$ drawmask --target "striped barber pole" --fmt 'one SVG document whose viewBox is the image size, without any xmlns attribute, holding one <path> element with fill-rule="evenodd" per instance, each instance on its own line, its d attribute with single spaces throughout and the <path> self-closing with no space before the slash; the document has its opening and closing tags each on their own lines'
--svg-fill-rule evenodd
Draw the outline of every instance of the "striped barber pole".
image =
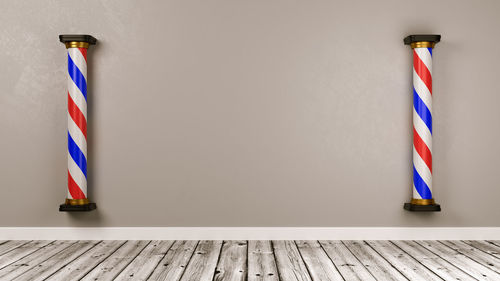
<svg viewBox="0 0 500 281">
<path fill-rule="evenodd" d="M 93 37 L 89 35 L 60 35 L 60 41 L 66 45 L 67 51 L 68 77 L 68 89 L 67 93 L 68 105 L 68 169 L 67 173 L 68 181 L 68 191 L 66 200 L 64 204 L 60 206 L 60 211 L 83 211 L 95 209 L 95 204 L 88 201 L 87 194 L 87 50 L 90 44 L 95 44 L 97 40 Z"/>
<path fill-rule="evenodd" d="M 404 42 L 412 47 L 413 51 L 413 197 L 410 204 L 405 204 L 405 208 L 414 211 L 440 211 L 440 206 L 435 203 L 432 193 L 432 50 L 436 43 L 440 41 L 440 35 L 411 35 L 405 38 Z"/>
</svg>

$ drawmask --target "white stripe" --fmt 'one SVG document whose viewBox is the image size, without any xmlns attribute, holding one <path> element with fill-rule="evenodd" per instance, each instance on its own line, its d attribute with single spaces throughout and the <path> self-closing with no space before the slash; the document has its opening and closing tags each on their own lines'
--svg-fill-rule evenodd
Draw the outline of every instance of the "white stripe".
<svg viewBox="0 0 500 281">
<path fill-rule="evenodd" d="M 413 107 L 413 124 L 416 131 L 432 153 L 432 136 L 428 127 L 427 126 L 417 113 Z"/>
<path fill-rule="evenodd" d="M 413 183 L 413 197 L 411 198 L 418 199 L 422 199 L 420 195 L 416 189 Z"/>
<path fill-rule="evenodd" d="M 78 48 L 70 48 L 66 50 L 68 50 L 68 53 L 74 63 L 80 71 L 84 77 L 87 82 L 87 64 L 83 55 Z"/>
<path fill-rule="evenodd" d="M 428 88 L 418 75 L 415 70 L 414 68 L 413 71 L 413 85 L 415 90 L 418 94 L 421 99 L 427 107 L 432 114 L 432 96 Z"/>
<path fill-rule="evenodd" d="M 414 49 L 418 56 L 426 66 L 431 74 L 432 76 L 432 57 L 428 49 L 426 48 L 416 48 Z"/>
<path fill-rule="evenodd" d="M 5 240 L 500 240 L 500 227 L 0 227 L 0 239 Z"/>
<path fill-rule="evenodd" d="M 86 119 L 87 119 L 87 103 L 84 96 L 83 95 L 80 90 L 68 74 L 68 92 L 70 96 L 73 100 L 76 105 L 80 110 Z"/>
<path fill-rule="evenodd" d="M 430 170 L 424 161 L 418 153 L 415 148 L 414 146 L 413 149 L 413 163 L 416 170 L 423 180 L 427 185 L 432 192 L 432 175 Z"/>
<path fill-rule="evenodd" d="M 67 194 L 66 198 L 69 199 L 74 199 L 71 194 L 69 190 L 69 188 L 68 186 Z"/>
<path fill-rule="evenodd" d="M 76 183 L 80 188 L 85 195 L 86 197 L 87 195 L 87 181 L 85 176 L 71 156 L 68 151 L 68 168 L 69 172 Z"/>
<path fill-rule="evenodd" d="M 85 137 L 83 133 L 68 113 L 68 131 L 70 135 L 79 148 L 82 152 L 87 159 L 87 145 Z"/>
</svg>

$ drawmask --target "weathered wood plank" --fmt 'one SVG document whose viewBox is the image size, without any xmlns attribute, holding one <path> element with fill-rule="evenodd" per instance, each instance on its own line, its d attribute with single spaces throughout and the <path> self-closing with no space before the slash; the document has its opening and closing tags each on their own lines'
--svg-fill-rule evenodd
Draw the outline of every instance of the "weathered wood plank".
<svg viewBox="0 0 500 281">
<path fill-rule="evenodd" d="M 32 241 L 22 240 L 9 240 L 11 241 L 6 241 L 6 242 L 0 245 L 0 256 L 1 256 L 12 250 L 30 242 Z"/>
<path fill-rule="evenodd" d="M 462 241 L 467 244 L 485 252 L 497 258 L 500 258 L 500 247 L 486 241 L 476 240 L 464 240 L 466 241 Z"/>
<path fill-rule="evenodd" d="M 415 241 L 420 245 L 426 248 L 442 258 L 445 259 L 454 265 L 473 277 L 479 280 L 498 280 L 498 274 L 486 267 L 476 262 L 464 255 L 436 241 L 424 240 L 426 241 Z"/>
<path fill-rule="evenodd" d="M 496 258 L 463 242 L 459 241 L 438 241 L 456 251 L 485 266 L 498 273 L 500 273 L 500 259 Z M 500 280 L 500 275 L 498 277 Z"/>
<path fill-rule="evenodd" d="M 24 257 L 40 249 L 54 241 L 43 240 L 39 240 L 37 241 L 32 241 L 14 249 L 6 253 L 0 257 L 0 268 L 2 268 L 10 264 L 15 262 Z"/>
<path fill-rule="evenodd" d="M 123 245 L 126 241 L 111 240 L 109 241 L 103 241 L 68 264 L 62 268 L 50 277 L 51 280 L 78 280 L 84 276 L 93 269 L 100 263 L 116 251 L 119 247 Z"/>
<path fill-rule="evenodd" d="M 44 261 L 68 247 L 76 243 L 76 241 L 56 241 L 41 249 L 5 267 L 0 270 L 0 280 L 12 280 L 16 277 L 24 273 Z"/>
<path fill-rule="evenodd" d="M 297 248 L 294 241 L 272 241 L 272 244 L 275 255 L 278 272 L 280 280 L 285 281 L 310 281 L 312 280 Z"/>
<path fill-rule="evenodd" d="M 199 281 L 208 281 L 213 279 L 215 270 L 222 245 L 222 241 L 212 241 L 204 240 L 199 242 L 191 259 L 181 279 L 181 280 L 186 281 L 198 280 Z"/>
<path fill-rule="evenodd" d="M 436 274 L 445 280 L 468 280 L 472 278 L 471 276 L 461 270 L 450 263 L 446 260 L 437 255 L 425 248 L 420 245 L 414 241 L 390 241 L 395 245 L 410 255 L 417 260 L 422 264 L 431 270 Z"/>
<path fill-rule="evenodd" d="M 178 281 L 181 277 L 194 252 L 195 248 L 197 247 L 198 241 L 184 241 L 176 241 L 175 242 L 147 280 L 152 280 L 161 281 L 165 280 L 172 281 Z"/>
<path fill-rule="evenodd" d="M 149 241 L 142 240 L 138 241 L 128 241 L 124 244 L 116 251 L 84 276 L 81 280 L 91 280 L 95 281 L 100 280 L 111 280 L 115 278 L 134 258 L 138 256 L 141 251 L 151 242 Z"/>
<path fill-rule="evenodd" d="M 131 263 L 117 276 L 117 280 L 135 280 L 139 281 L 146 280 L 153 272 L 153 271 L 164 257 L 174 242 L 175 241 L 152 241 Z"/>
<path fill-rule="evenodd" d="M 246 265 L 247 261 L 247 241 L 242 241 L 233 240 L 229 241 L 224 241 L 223 243 L 221 252 L 214 276 L 214 281 L 242 281 L 246 280 L 247 274 L 247 269 Z"/>
<path fill-rule="evenodd" d="M 343 280 L 343 279 L 336 267 L 325 252 L 321 246 L 318 241 L 314 241 L 308 240 L 309 241 L 299 240 L 300 241 L 295 241 L 298 249 L 307 268 L 313 280 Z"/>
<path fill-rule="evenodd" d="M 376 252 L 363 241 L 342 241 L 347 247 L 359 260 L 374 277 L 378 280 L 408 280 L 402 274 L 393 267 L 384 259 Z"/>
<path fill-rule="evenodd" d="M 375 281 L 376 280 L 371 274 L 359 261 L 349 250 L 341 241 L 331 241 L 319 241 L 321 245 L 329 257 L 335 265 L 345 280 Z"/>
<path fill-rule="evenodd" d="M 42 280 L 47 278 L 60 269 L 82 254 L 96 245 L 100 241 L 79 241 L 75 243 L 49 258 L 34 267 L 28 271 L 17 277 L 13 280 L 21 280 L 25 281 L 30 280 Z"/>
<path fill-rule="evenodd" d="M 252 240 L 248 242 L 248 281 L 279 281 L 276 263 L 274 256 L 274 253 L 272 248 L 271 241 L 266 241 Z"/>
<path fill-rule="evenodd" d="M 412 257 L 393 244 L 388 241 L 366 241 L 370 247 L 371 247 L 380 255 L 386 259 L 389 263 L 410 280 L 442 280 L 439 276 L 435 274 Z"/>
<path fill-rule="evenodd" d="M 175 241 L 154 241 L 150 243 L 146 241 L 54 241 L 5 241 L 0 247 L 4 251 L 0 258 L 0 280 L 89 280 L 166 280 L 170 281 L 189 280 L 217 280 L 282 281 L 322 280 L 371 280 L 438 280 L 438 276 L 445 280 L 500 280 L 500 246 L 486 241 L 327 241 L 226 241 Z M 126 245 L 129 249 L 123 250 Z"/>
</svg>

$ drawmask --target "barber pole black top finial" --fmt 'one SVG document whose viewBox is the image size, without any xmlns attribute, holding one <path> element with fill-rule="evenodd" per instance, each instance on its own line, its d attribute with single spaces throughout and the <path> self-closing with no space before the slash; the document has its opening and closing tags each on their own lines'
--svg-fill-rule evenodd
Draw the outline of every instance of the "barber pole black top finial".
<svg viewBox="0 0 500 281">
<path fill-rule="evenodd" d="M 85 42 L 91 44 L 89 45 L 94 45 L 97 43 L 97 39 L 94 37 L 90 35 L 82 34 L 67 34 L 63 35 L 59 35 L 60 42 L 64 43 L 73 42 Z"/>
<path fill-rule="evenodd" d="M 405 45 L 409 45 L 413 43 L 420 42 L 426 42 L 437 43 L 440 41 L 441 37 L 441 35 L 429 34 L 421 34 L 417 35 L 410 35 L 404 38 L 404 43 Z"/>
</svg>

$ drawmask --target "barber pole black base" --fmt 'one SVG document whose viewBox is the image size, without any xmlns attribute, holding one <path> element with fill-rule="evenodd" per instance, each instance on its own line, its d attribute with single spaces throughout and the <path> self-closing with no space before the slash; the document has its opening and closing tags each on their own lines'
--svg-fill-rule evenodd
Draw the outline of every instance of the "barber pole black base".
<svg viewBox="0 0 500 281">
<path fill-rule="evenodd" d="M 441 211 L 441 208 L 439 204 L 427 205 L 418 205 L 409 203 L 405 203 L 404 205 L 404 209 L 409 211 L 420 212 L 437 212 Z"/>
<path fill-rule="evenodd" d="M 96 204 L 94 203 L 87 203 L 89 204 L 79 205 L 61 204 L 59 207 L 59 211 L 64 212 L 82 212 L 91 211 L 97 208 Z"/>
</svg>

